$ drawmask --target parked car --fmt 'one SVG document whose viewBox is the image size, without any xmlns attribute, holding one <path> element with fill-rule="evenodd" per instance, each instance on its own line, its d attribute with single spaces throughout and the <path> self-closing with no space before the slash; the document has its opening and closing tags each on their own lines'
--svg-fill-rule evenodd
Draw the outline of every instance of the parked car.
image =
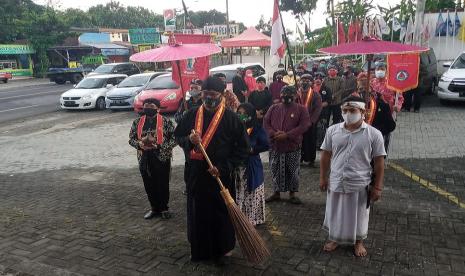
<svg viewBox="0 0 465 276">
<path fill-rule="evenodd" d="M 0 72 L 0 81 L 4 81 L 2 82 L 7 83 L 9 79 L 12 79 L 12 74 L 8 72 Z"/>
<path fill-rule="evenodd" d="M 87 76 L 92 76 L 102 74 L 125 74 L 129 76 L 136 74 L 141 74 L 140 70 L 136 65 L 132 63 L 127 62 L 125 63 L 117 63 L 103 64 L 99 66 L 93 71 L 87 74 Z"/>
<path fill-rule="evenodd" d="M 134 111 L 138 113 L 142 112 L 143 106 L 143 101 L 148 98 L 154 98 L 160 101 L 162 108 L 161 113 L 175 112 L 179 107 L 182 102 L 183 95 L 179 85 L 174 82 L 170 73 L 168 73 L 157 77 L 148 84 L 143 91 L 142 91 L 135 97 L 134 104 Z"/>
<path fill-rule="evenodd" d="M 127 75 L 121 74 L 108 74 L 106 75 L 99 75 L 88 77 L 82 80 L 73 88 L 63 93 L 60 98 L 60 105 L 62 109 L 97 109 L 102 110 L 106 108 L 105 97 L 107 92 L 127 77 Z"/>
<path fill-rule="evenodd" d="M 232 90 L 232 80 L 233 78 L 236 74 L 238 68 L 242 68 L 245 70 L 252 70 L 253 76 L 254 78 L 263 77 L 267 80 L 268 80 L 268 78 L 265 70 L 260 63 L 244 63 L 240 64 L 233 64 L 220 66 L 210 69 L 210 75 L 213 75 L 217 73 L 222 73 L 226 75 L 227 88 Z"/>
<path fill-rule="evenodd" d="M 153 80 L 156 77 L 167 73 L 165 72 L 151 72 L 149 73 L 145 73 L 133 75 L 125 79 L 115 87 L 107 92 L 105 100 L 106 102 L 106 108 L 111 110 L 122 109 L 133 109 L 134 100 L 135 96 L 141 92 L 149 82 Z"/>
<path fill-rule="evenodd" d="M 465 52 L 463 52 L 451 63 L 449 62 L 442 65 L 448 69 L 441 77 L 439 81 L 437 94 L 441 104 L 446 104 L 450 101 L 465 101 Z"/>
</svg>

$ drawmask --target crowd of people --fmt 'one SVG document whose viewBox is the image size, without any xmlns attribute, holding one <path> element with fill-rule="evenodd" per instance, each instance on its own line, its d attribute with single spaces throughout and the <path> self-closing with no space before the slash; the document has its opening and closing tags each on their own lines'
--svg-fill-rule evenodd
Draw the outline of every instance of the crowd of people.
<svg viewBox="0 0 465 276">
<path fill-rule="evenodd" d="M 316 168 L 317 151 L 321 151 L 320 158 L 320 189 L 327 193 L 326 211 L 323 226 L 328 232 L 328 241 L 323 247 L 325 251 L 332 251 L 342 244 L 352 244 L 355 256 L 366 256 L 367 252 L 362 242 L 367 236 L 370 203 L 380 198 L 383 186 L 384 162 L 389 144 L 390 133 L 396 128 L 395 115 L 401 110 L 403 98 L 387 88 L 385 76 L 386 63 L 378 61 L 374 72 L 360 72 L 348 63 L 334 64 L 321 60 L 308 69 L 303 63 L 294 68 L 280 64 L 270 84 L 264 77 L 253 78 L 253 71 L 239 69 L 232 81 L 232 89 L 227 89 L 226 77 L 220 73 L 203 80 L 192 80 L 187 102 L 175 117 L 177 126 L 158 112 L 161 108 L 159 100 L 145 99 L 143 115 L 134 121 L 130 133 L 130 145 L 137 149 L 140 171 L 151 207 L 145 218 L 161 217 L 168 220 L 172 214 L 168 211 L 170 163 L 173 148 L 178 144 L 185 152 L 184 182 L 186 186 L 188 239 L 191 245 L 191 261 L 213 260 L 224 265 L 235 245 L 234 230 L 216 180 L 218 176 L 234 198 L 237 204 L 253 225 L 265 224 L 265 203 L 282 200 L 282 193 L 289 193 L 288 203 L 301 204 L 301 199 L 296 195 L 299 191 L 299 174 L 302 166 Z M 268 152 L 273 194 L 266 197 L 264 186 L 264 168 L 259 154 Z M 215 167 L 209 167 L 200 149 L 201 144 Z M 372 81 L 367 85 L 368 74 L 373 74 Z"/>
</svg>

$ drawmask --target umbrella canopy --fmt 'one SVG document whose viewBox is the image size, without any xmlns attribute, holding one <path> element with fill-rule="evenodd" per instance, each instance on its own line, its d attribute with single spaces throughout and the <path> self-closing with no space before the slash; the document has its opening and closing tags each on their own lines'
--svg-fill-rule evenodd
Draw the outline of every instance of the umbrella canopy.
<svg viewBox="0 0 465 276">
<path fill-rule="evenodd" d="M 183 60 L 193 58 L 208 56 L 217 53 L 221 52 L 221 48 L 214 44 L 210 43 L 200 43 L 198 44 L 176 44 L 163 46 L 158 48 L 149 50 L 134 54 L 130 58 L 131 61 L 136 62 L 159 62 L 170 61 Z"/>
<path fill-rule="evenodd" d="M 238 36 L 232 38 L 221 40 L 221 47 L 230 47 L 228 48 L 235 47 L 270 47 L 271 43 L 271 38 L 263 34 L 253 27 L 250 27 L 243 32 L 243 33 Z"/>
<path fill-rule="evenodd" d="M 379 54 L 410 53 L 428 51 L 429 48 L 412 45 L 403 44 L 394 42 L 386 41 L 379 40 L 370 38 L 366 38 L 362 40 L 357 42 L 341 44 L 341 45 L 323 48 L 318 49 L 317 51 L 323 53 L 329 54 L 344 55 L 356 55 Z"/>
</svg>

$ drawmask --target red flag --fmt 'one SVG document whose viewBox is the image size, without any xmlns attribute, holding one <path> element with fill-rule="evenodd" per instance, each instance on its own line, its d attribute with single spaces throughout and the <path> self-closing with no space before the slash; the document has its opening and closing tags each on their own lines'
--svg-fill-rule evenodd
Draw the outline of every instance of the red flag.
<svg viewBox="0 0 465 276">
<path fill-rule="evenodd" d="M 285 53 L 286 46 L 283 40 L 283 36 L 285 33 L 279 11 L 279 0 L 274 0 L 273 14 L 272 21 L 271 46 L 271 50 L 270 52 L 271 56 L 273 56 L 277 55 L 281 59 L 284 55 L 284 51 Z"/>
<path fill-rule="evenodd" d="M 349 25 L 348 32 L 348 42 L 356 42 L 356 27 L 355 22 L 353 22 Z"/>
<path fill-rule="evenodd" d="M 338 45 L 346 43 L 346 37 L 344 29 L 342 22 L 341 23 L 338 19 Z"/>
<path fill-rule="evenodd" d="M 179 61 L 180 68 L 181 70 L 182 86 L 184 90 L 183 93 L 185 96 L 185 92 L 189 89 L 190 83 L 193 79 L 204 79 L 208 77 L 209 73 L 209 56 L 192 59 L 183 60 Z M 176 61 L 172 61 L 172 78 L 176 83 L 180 84 L 179 74 Z"/>
<path fill-rule="evenodd" d="M 419 69 L 420 61 L 418 53 L 410 53 L 408 54 L 389 54 L 387 57 L 387 87 L 399 93 L 403 93 L 404 92 L 415 88 L 418 86 L 419 76 Z"/>
</svg>

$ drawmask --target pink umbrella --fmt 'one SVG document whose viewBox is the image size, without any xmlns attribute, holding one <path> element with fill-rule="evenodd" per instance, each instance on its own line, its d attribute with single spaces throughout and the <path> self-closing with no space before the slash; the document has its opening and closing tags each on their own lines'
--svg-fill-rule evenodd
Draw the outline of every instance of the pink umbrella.
<svg viewBox="0 0 465 276">
<path fill-rule="evenodd" d="M 378 54 L 411 53 L 428 51 L 429 48 L 412 45 L 397 43 L 396 42 L 384 41 L 373 38 L 369 38 L 367 37 L 360 41 L 349 43 L 341 44 L 341 45 L 323 48 L 318 49 L 317 51 L 323 53 L 327 54 L 346 55 L 361 55 Z"/>
<path fill-rule="evenodd" d="M 175 37 L 173 33 L 171 33 L 169 38 L 168 45 L 134 54 L 130 58 L 131 61 L 138 62 L 155 62 L 176 61 L 177 70 L 179 75 L 181 90 L 183 94 L 183 100 L 185 108 L 187 104 L 185 100 L 184 89 L 183 87 L 179 60 L 182 60 L 207 56 L 220 52 L 221 52 L 221 48 L 214 44 L 210 43 L 188 44 L 180 44 L 176 43 Z"/>
</svg>

